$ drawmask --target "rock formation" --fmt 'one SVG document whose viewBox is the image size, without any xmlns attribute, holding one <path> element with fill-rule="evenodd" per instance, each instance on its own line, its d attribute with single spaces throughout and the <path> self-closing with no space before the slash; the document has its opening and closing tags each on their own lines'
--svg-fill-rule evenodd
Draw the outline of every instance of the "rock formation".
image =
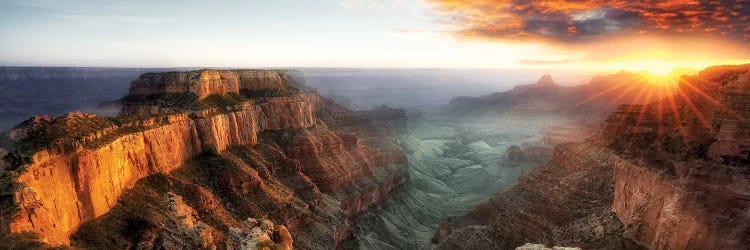
<svg viewBox="0 0 750 250">
<path fill-rule="evenodd" d="M 282 225 L 275 225 L 270 220 L 264 219 L 258 220 L 253 218 L 249 218 L 243 222 L 241 228 L 229 228 L 232 232 L 232 236 L 236 239 L 239 244 L 231 247 L 244 250 L 273 250 L 277 249 L 282 250 L 289 250 L 293 249 L 293 240 L 287 228 Z"/>
<path fill-rule="evenodd" d="M 244 90 L 254 91 L 266 89 L 284 89 L 288 87 L 287 83 L 279 72 L 267 70 L 199 70 L 186 72 L 149 73 L 143 74 L 131 84 L 130 91 L 130 95 L 138 96 L 191 93 L 196 95 L 198 99 L 202 99 L 210 95 L 221 95 L 229 93 L 239 93 L 241 89 Z"/>
<path fill-rule="evenodd" d="M 260 98 L 252 91 L 269 88 L 290 88 L 276 71 L 241 70 L 229 71 L 202 70 L 189 72 L 146 73 L 133 82 L 130 96 L 149 95 L 153 101 L 141 106 L 151 106 L 115 119 L 77 113 L 58 118 L 33 118 L 15 128 L 14 137 L 4 136 L 15 145 L 5 158 L 13 174 L 5 175 L 12 184 L 13 204 L 3 208 L 3 214 L 12 214 L 10 221 L 3 222 L 5 229 L 13 233 L 32 232 L 40 235 L 40 240 L 54 246 L 72 244 L 90 248 L 147 246 L 206 247 L 232 243 L 228 227 L 237 227 L 244 218 L 266 216 L 288 225 L 288 229 L 277 229 L 281 242 L 291 242 L 283 230 L 295 237 L 294 243 L 305 248 L 332 248 L 348 235 L 347 218 L 385 198 L 392 188 L 401 184 L 407 176 L 405 159 L 397 146 L 380 149 L 379 145 L 394 145 L 395 130 L 374 126 L 370 121 L 323 100 L 316 94 L 296 94 L 288 92 L 276 97 L 273 92 Z M 174 106 L 169 94 L 192 94 L 198 97 L 192 105 Z M 177 235 L 190 235 L 191 242 L 178 242 L 171 236 L 158 233 L 164 229 Z M 331 126 L 317 117 L 320 113 L 328 120 L 349 121 Z M 361 144 L 358 133 L 378 140 L 367 140 Z M 205 225 L 191 218 L 197 212 Z M 142 201 L 151 201 L 151 205 L 144 208 Z M 159 114 L 169 106 L 169 114 Z M 168 198 L 156 194 L 171 193 Z M 224 98 L 237 98 L 227 103 Z M 184 203 L 180 197 L 190 197 Z M 121 230 L 111 230 L 125 225 Z"/>
<path fill-rule="evenodd" d="M 675 95 L 644 105 L 622 105 L 602 123 L 600 131 L 581 143 L 565 143 L 557 146 L 552 160 L 521 178 L 518 185 L 499 194 L 488 202 L 478 206 L 468 214 L 445 222 L 436 234 L 439 249 L 470 249 L 465 246 L 480 246 L 484 248 L 511 248 L 527 242 L 574 246 L 586 249 L 742 249 L 750 243 L 750 191 L 750 171 L 747 167 L 748 152 L 746 139 L 748 111 L 747 107 L 750 65 L 708 67 L 696 76 L 683 76 Z"/>
<path fill-rule="evenodd" d="M 580 248 L 560 247 L 556 246 L 552 247 L 546 247 L 545 245 L 541 244 L 540 244 L 527 243 L 522 246 L 516 248 L 516 250 L 581 250 Z"/>
</svg>

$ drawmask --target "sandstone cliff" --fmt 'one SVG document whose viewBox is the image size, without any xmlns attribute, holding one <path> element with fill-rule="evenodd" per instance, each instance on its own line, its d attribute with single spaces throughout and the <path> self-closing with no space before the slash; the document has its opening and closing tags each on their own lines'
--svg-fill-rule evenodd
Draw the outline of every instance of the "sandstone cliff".
<svg viewBox="0 0 750 250">
<path fill-rule="evenodd" d="M 191 206 L 206 219 L 206 226 L 196 229 L 191 225 L 186 232 L 214 244 L 229 244 L 227 226 L 239 226 L 237 222 L 249 217 L 268 216 L 288 226 L 297 244 L 307 248 L 331 248 L 348 235 L 348 217 L 385 198 L 392 188 L 403 183 L 406 177 L 404 156 L 394 147 L 383 151 L 359 142 L 357 134 L 375 127 L 365 119 L 356 119 L 352 113 L 329 111 L 334 104 L 324 102 L 315 93 L 278 96 L 242 96 L 230 106 L 213 105 L 209 108 L 200 110 L 172 108 L 169 115 L 147 112 L 111 119 L 82 114 L 72 114 L 64 117 L 32 119 L 16 128 L 15 147 L 6 158 L 10 163 L 13 203 L 2 209 L 13 216 L 4 225 L 11 233 L 32 232 L 38 234 L 41 241 L 54 245 L 68 245 L 73 234 L 74 244 L 84 247 L 133 247 L 139 244 L 174 244 L 179 247 L 189 247 L 197 245 L 164 240 L 180 237 L 156 233 L 150 230 L 184 231 L 185 227 L 166 216 L 163 197 L 155 194 L 168 192 L 197 199 Z M 286 87 L 275 72 L 247 71 L 204 71 L 159 73 L 145 74 L 132 83 L 131 94 L 141 95 L 189 93 L 204 97 L 257 88 Z M 136 232 L 106 230 L 117 225 L 130 225 L 132 220 L 149 222 L 153 226 Z M 354 122 L 329 128 L 315 113 L 326 112 L 334 119 L 348 119 Z M 157 206 L 141 215 L 142 200 L 150 200 Z M 392 130 L 381 130 L 378 136 L 385 140 L 395 137 Z M 223 206 L 226 211 L 219 214 L 209 211 Z M 226 167 L 203 173 L 216 164 Z M 96 240 L 110 238 L 126 239 L 108 242 Z"/>
</svg>

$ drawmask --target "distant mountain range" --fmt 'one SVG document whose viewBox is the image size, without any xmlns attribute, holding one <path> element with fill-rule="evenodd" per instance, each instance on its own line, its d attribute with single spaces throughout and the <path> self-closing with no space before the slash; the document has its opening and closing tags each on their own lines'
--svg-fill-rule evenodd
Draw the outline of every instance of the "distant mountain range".
<svg viewBox="0 0 750 250">
<path fill-rule="evenodd" d="M 520 85 L 508 91 L 494 93 L 479 97 L 456 97 L 449 104 L 442 108 L 443 112 L 468 116 L 514 114 L 518 115 L 559 114 L 594 122 L 600 122 L 618 106 L 622 104 L 645 104 L 672 95 L 676 87 L 676 79 L 664 78 L 660 79 L 644 73 L 634 73 L 622 71 L 614 74 L 598 76 L 594 77 L 589 83 L 570 87 L 557 84 L 550 75 L 544 75 L 536 83 L 527 85 Z"/>
</svg>

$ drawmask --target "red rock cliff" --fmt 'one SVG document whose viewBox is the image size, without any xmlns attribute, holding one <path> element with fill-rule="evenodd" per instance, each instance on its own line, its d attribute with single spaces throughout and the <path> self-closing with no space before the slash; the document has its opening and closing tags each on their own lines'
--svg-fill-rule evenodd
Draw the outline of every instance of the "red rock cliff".
<svg viewBox="0 0 750 250">
<path fill-rule="evenodd" d="M 62 131 L 63 137 L 56 139 L 37 138 L 52 145 L 36 148 L 31 152 L 14 151 L 16 170 L 13 215 L 7 226 L 13 234 L 28 231 L 41 235 L 41 240 L 55 246 L 70 244 L 70 237 L 84 223 L 98 220 L 122 202 L 122 197 L 144 180 L 156 175 L 169 175 L 207 151 L 223 160 L 236 158 L 239 153 L 225 154 L 230 148 L 238 146 L 256 146 L 273 150 L 258 150 L 266 158 L 261 165 L 269 165 L 253 173 L 230 174 L 219 172 L 231 186 L 214 191 L 232 193 L 239 199 L 253 193 L 263 178 L 267 183 L 265 204 L 279 203 L 271 206 L 237 208 L 233 205 L 225 205 L 237 216 L 261 216 L 269 212 L 288 225 L 293 235 L 301 237 L 301 244 L 314 244 L 308 237 L 330 231 L 331 243 L 326 248 L 333 247 L 348 235 L 348 224 L 331 222 L 337 211 L 343 210 L 350 216 L 385 198 L 392 188 L 404 182 L 406 177 L 406 158 L 397 150 L 383 151 L 359 142 L 357 134 L 374 127 L 342 110 L 328 111 L 332 103 L 325 104 L 317 94 L 300 94 L 281 97 L 267 97 L 242 102 L 238 104 L 195 111 L 183 111 L 170 115 L 157 115 L 152 118 L 125 117 L 123 122 L 116 123 L 89 115 L 78 114 L 60 118 L 31 120 L 25 129 L 19 129 L 28 138 L 41 135 L 41 131 Z M 236 84 L 231 75 L 237 75 L 251 87 L 266 88 L 276 83 L 274 75 L 256 71 L 206 71 L 145 75 L 132 83 L 136 93 L 147 94 L 155 87 L 163 93 L 195 93 L 200 96 L 219 93 Z M 313 217 L 298 218 L 284 213 L 290 199 L 309 203 L 295 205 Z M 296 181 L 286 183 L 287 178 L 269 170 L 289 165 L 298 167 L 297 171 L 290 170 Z M 348 120 L 352 122 L 331 127 L 316 117 L 315 112 L 328 114 L 329 121 Z M 317 191 L 303 191 L 319 187 L 341 203 L 336 207 L 317 203 L 331 203 Z M 327 229 L 314 229 L 317 221 L 331 220 Z M 392 135 L 380 133 L 376 136 L 385 141 Z M 214 185 L 215 181 L 206 181 L 195 185 Z M 82 128 L 93 127 L 94 131 L 80 132 Z M 75 136 L 65 136 L 66 131 L 74 132 Z M 147 85 L 151 90 L 138 90 Z M 228 220 L 223 226 L 235 224 Z M 253 75 L 262 78 L 252 81 Z M 88 244 L 90 239 L 80 239 Z"/>
<path fill-rule="evenodd" d="M 256 145 L 258 131 L 312 127 L 315 123 L 312 117 L 313 108 L 306 102 L 291 98 L 284 98 L 261 104 L 252 104 L 235 107 L 235 111 L 216 115 L 209 111 L 203 111 L 187 114 L 168 116 L 162 125 L 121 136 L 96 148 L 78 146 L 71 150 L 48 149 L 35 153 L 32 161 L 18 178 L 18 182 L 24 187 L 15 194 L 21 209 L 11 224 L 12 232 L 32 231 L 44 235 L 47 242 L 55 245 L 68 243 L 67 237 L 83 222 L 95 218 L 109 211 L 123 191 L 132 187 L 137 180 L 155 173 L 167 173 L 179 167 L 188 160 L 205 151 L 221 152 L 231 145 Z M 125 130 L 129 128 L 124 127 L 113 130 Z"/>
</svg>

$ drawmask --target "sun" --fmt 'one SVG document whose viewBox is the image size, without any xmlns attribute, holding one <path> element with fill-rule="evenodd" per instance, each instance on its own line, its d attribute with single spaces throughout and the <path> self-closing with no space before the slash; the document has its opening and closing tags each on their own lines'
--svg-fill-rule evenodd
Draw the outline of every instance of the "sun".
<svg viewBox="0 0 750 250">
<path fill-rule="evenodd" d="M 671 66 L 667 65 L 656 65 L 658 66 L 650 67 L 646 70 L 646 71 L 652 74 L 665 77 L 671 75 L 673 71 L 675 68 Z"/>
<path fill-rule="evenodd" d="M 646 60 L 635 63 L 632 67 L 638 67 L 641 71 L 645 71 L 651 74 L 663 77 L 668 77 L 672 75 L 676 69 L 680 67 L 679 65 L 667 61 L 657 60 Z"/>
</svg>

